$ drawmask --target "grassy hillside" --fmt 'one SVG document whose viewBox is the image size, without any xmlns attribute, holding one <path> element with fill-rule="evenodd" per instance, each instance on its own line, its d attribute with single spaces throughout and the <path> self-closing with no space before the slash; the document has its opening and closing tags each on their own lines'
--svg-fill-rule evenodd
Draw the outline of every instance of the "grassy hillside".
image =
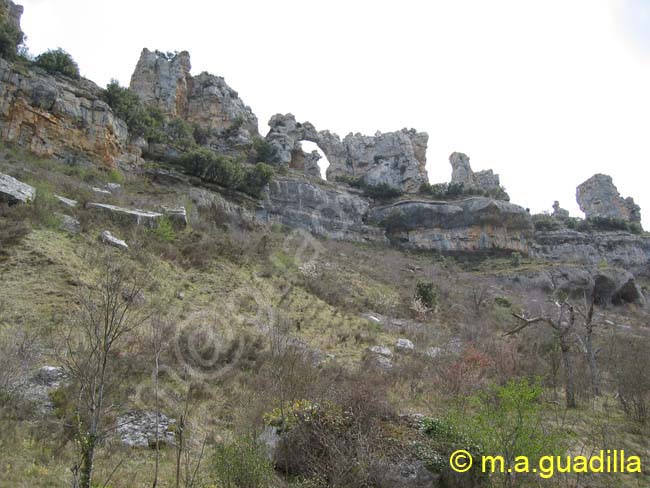
<svg viewBox="0 0 650 488">
<path fill-rule="evenodd" d="M 576 368 L 577 410 L 564 408 L 562 366 L 552 331 L 540 325 L 505 338 L 503 333 L 519 325 L 512 312 L 534 311 L 551 297 L 503 278 L 551 267 L 543 262 L 486 257 L 474 262 L 437 255 L 404 253 L 390 248 L 323 240 L 276 225 L 268 226 L 235 218 L 214 206 L 197 206 L 186 185 L 167 186 L 146 175 L 103 171 L 34 158 L 11 148 L 2 148 L 0 170 L 38 187 L 38 197 L 30 206 L 1 208 L 0 283 L 0 405 L 0 487 L 70 486 L 72 468 L 79 460 L 75 415 L 79 385 L 71 380 L 48 394 L 55 408 L 45 414 L 14 385 L 25 381 L 41 366 L 65 363 L 69 333 L 78 338 L 77 319 L 88 292 L 98 288 L 105 263 L 117 263 L 144 283 L 137 308 L 146 319 L 121 340 L 111 356 L 109 405 L 104 420 L 108 430 L 96 454 L 95 477 L 98 486 L 125 487 L 152 486 L 156 449 L 124 448 L 112 427 L 122 412 L 159 409 L 178 423 L 184 419 L 186 446 L 179 464 L 175 447 L 160 449 L 158 486 L 175 486 L 177 463 L 183 486 L 256 486 L 243 481 L 224 482 L 223 465 L 251 473 L 251 465 L 270 472 L 270 486 L 375 486 L 363 469 L 380 459 L 421 458 L 433 470 L 444 471 L 446 448 L 463 443 L 497 449 L 495 418 L 512 419 L 518 414 L 499 399 L 504 391 L 523 392 L 521 385 L 541 385 L 528 407 L 530 439 L 547 439 L 533 449 L 516 431 L 517 447 L 534 453 L 540 447 L 576 454 L 601 449 L 624 449 L 649 461 L 648 418 L 642 406 L 650 406 L 647 311 L 633 306 L 595 310 L 601 326 L 596 331 L 603 394 L 595 398 L 590 388 L 585 358 L 578 341 L 571 345 Z M 274 416 L 286 421 L 287 411 L 303 421 L 305 404 L 317 409 L 328 440 L 342 456 L 299 462 L 311 472 L 269 470 L 255 447 L 237 451 L 250 438 L 256 438 Z M 82 204 L 89 201 L 155 210 L 161 204 L 188 208 L 189 227 L 177 230 L 165 223 L 151 229 L 117 221 Z M 501 477 L 476 481 L 476 486 L 583 486 L 649 486 L 648 475 L 559 475 L 547 481 L 531 475 L 514 480 Z M 399 416 L 416 413 L 435 418 L 463 434 L 423 433 Z M 377 367 L 370 346 L 394 347 L 399 338 L 412 341 L 415 352 L 393 351 L 392 369 Z M 360 473 L 317 480 L 317 465 L 330 472 L 347 461 Z M 106 247 L 98 238 L 105 229 L 129 243 L 129 251 Z M 80 221 L 79 234 L 60 228 L 64 213 Z M 112 195 L 92 191 L 112 181 L 122 184 Z M 153 382 L 156 336 L 160 345 L 158 385 Z M 78 200 L 81 205 L 70 209 L 55 199 L 55 194 Z M 621 402 L 620 391 L 626 395 L 640 410 Z M 427 298 L 417 292 L 428 288 Z"/>
</svg>

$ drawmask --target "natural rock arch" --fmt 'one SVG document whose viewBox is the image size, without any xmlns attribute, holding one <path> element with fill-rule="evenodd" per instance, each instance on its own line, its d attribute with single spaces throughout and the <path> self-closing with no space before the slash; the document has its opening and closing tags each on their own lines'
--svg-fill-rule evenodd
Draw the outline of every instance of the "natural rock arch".
<svg viewBox="0 0 650 488">
<path fill-rule="evenodd" d="M 269 122 L 270 130 L 265 139 L 276 148 L 279 163 L 297 169 L 304 169 L 305 154 L 300 143 L 306 141 L 315 143 L 330 163 L 326 173 L 327 180 L 332 181 L 344 176 L 363 179 L 369 185 L 386 184 L 409 193 L 416 193 L 424 182 L 429 182 L 426 170 L 426 154 L 428 135 L 411 129 L 387 133 L 376 133 L 374 137 L 357 134 L 348 134 L 342 141 L 338 135 L 328 131 L 319 131 L 309 122 L 299 123 L 292 114 L 275 114 Z"/>
</svg>

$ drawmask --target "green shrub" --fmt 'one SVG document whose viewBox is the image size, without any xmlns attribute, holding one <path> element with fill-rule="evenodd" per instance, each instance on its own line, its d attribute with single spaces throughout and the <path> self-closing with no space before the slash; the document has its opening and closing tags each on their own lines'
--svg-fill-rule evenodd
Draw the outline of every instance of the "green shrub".
<svg viewBox="0 0 650 488">
<path fill-rule="evenodd" d="M 274 170 L 272 166 L 261 162 L 256 164 L 253 168 L 247 169 L 245 172 L 244 179 L 239 189 L 244 192 L 254 197 L 259 197 L 261 193 L 268 183 L 270 182 L 274 175 Z"/>
<path fill-rule="evenodd" d="M 51 74 L 59 74 L 76 79 L 80 78 L 79 68 L 77 64 L 69 53 L 60 48 L 53 50 L 49 50 L 37 56 L 35 61 L 37 65 L 41 67 Z"/>
<path fill-rule="evenodd" d="M 242 437 L 233 442 L 216 445 L 212 466 L 214 479 L 222 488 L 264 488 L 273 486 L 274 470 L 261 447 L 250 437 Z"/>
<path fill-rule="evenodd" d="M 165 133 L 166 118 L 160 110 L 154 107 L 145 107 L 136 94 L 130 90 L 120 86 L 118 81 L 112 80 L 101 94 L 102 98 L 111 108 L 116 115 L 126 123 L 131 135 L 137 137 L 143 137 L 149 142 L 171 142 L 175 140 L 182 141 L 182 147 L 188 144 L 187 126 L 175 122 L 171 123 L 170 136 Z M 190 128 L 190 137 L 193 141 L 193 129 Z"/>
<path fill-rule="evenodd" d="M 532 216 L 532 220 L 536 231 L 552 231 L 559 230 L 562 226 L 560 222 L 551 216 L 547 214 L 537 214 Z"/>
<path fill-rule="evenodd" d="M 166 124 L 165 130 L 168 140 L 168 142 L 177 147 L 184 149 L 188 149 L 195 145 L 196 143 L 194 136 L 194 127 L 189 123 L 179 118 L 174 118 Z"/>
<path fill-rule="evenodd" d="M 518 267 L 521 265 L 521 261 L 522 255 L 518 252 L 513 252 L 510 256 L 510 261 L 512 266 L 514 267 Z"/>
<path fill-rule="evenodd" d="M 158 238 L 163 241 L 168 242 L 172 242 L 176 237 L 173 225 L 168 217 L 162 217 L 158 222 L 155 228 L 152 229 L 153 234 Z"/>
<path fill-rule="evenodd" d="M 279 164 L 279 157 L 278 153 L 277 148 L 263 138 L 259 137 L 254 139 L 253 144 L 253 149 L 255 152 L 255 162 L 263 162 L 269 164 Z"/>
<path fill-rule="evenodd" d="M 382 183 L 377 185 L 373 185 L 363 184 L 364 195 L 370 198 L 381 200 L 389 200 L 400 197 L 404 194 L 401 190 L 393 187 L 385 183 Z"/>
<path fill-rule="evenodd" d="M 274 173 L 273 168 L 263 162 L 251 167 L 244 167 L 240 161 L 205 148 L 198 148 L 182 155 L 177 162 L 186 173 L 198 177 L 207 182 L 214 183 L 227 188 L 244 192 L 256 198 L 260 196 L 261 192 L 271 179 Z"/>
<path fill-rule="evenodd" d="M 429 282 L 418 282 L 416 285 L 415 298 L 420 300 L 422 304 L 426 306 L 427 308 L 432 309 L 435 307 L 437 298 L 435 288 L 433 283 Z"/>
<path fill-rule="evenodd" d="M 497 187 L 486 190 L 474 187 L 467 187 L 462 183 L 442 183 L 432 184 L 425 182 L 420 187 L 419 193 L 425 195 L 438 199 L 446 200 L 472 196 L 483 196 L 499 200 L 509 201 L 509 197 L 502 186 Z"/>
<path fill-rule="evenodd" d="M 363 188 L 363 182 L 362 177 L 356 177 L 349 175 L 342 175 L 337 177 L 334 179 L 338 182 L 346 184 L 354 188 Z"/>
</svg>

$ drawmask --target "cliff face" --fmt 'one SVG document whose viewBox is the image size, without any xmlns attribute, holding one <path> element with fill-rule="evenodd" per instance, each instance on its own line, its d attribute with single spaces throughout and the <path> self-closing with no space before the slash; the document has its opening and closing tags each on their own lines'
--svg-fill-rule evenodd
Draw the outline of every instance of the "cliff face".
<svg viewBox="0 0 650 488">
<path fill-rule="evenodd" d="M 128 147 L 128 131 L 125 123 L 113 115 L 110 107 L 100 100 L 100 88 L 86 80 L 70 80 L 63 77 L 53 77 L 39 70 L 27 70 L 0 58 L 0 138 L 24 147 L 41 156 L 54 157 L 73 162 L 100 162 L 109 167 L 122 163 L 134 162 L 138 153 Z"/>
<path fill-rule="evenodd" d="M 128 133 L 125 123 L 114 116 L 110 108 L 100 100 L 101 89 L 88 80 L 73 80 L 58 76 L 51 76 L 36 68 L 11 63 L 4 59 L 0 59 L 0 139 L 22 146 L 40 156 L 57 158 L 73 162 L 100 162 L 107 166 L 114 166 L 121 162 L 128 163 L 137 160 L 138 151 L 128 147 Z M 10 1 L 2 0 L 0 7 L 21 37 L 20 22 L 23 8 Z"/>
<path fill-rule="evenodd" d="M 638 272 L 647 272 L 650 261 L 650 237 L 623 232 L 601 232 L 589 234 L 567 229 L 555 231 L 536 232 L 530 251 L 533 256 L 556 262 L 564 262 L 577 263 L 585 265 L 598 265 L 604 262 L 611 266 L 615 266 Z"/>
<path fill-rule="evenodd" d="M 405 201 L 372 209 L 369 214 L 368 221 L 386 228 L 393 241 L 406 248 L 442 251 L 485 251 L 494 250 L 515 251 L 527 253 L 532 235 L 532 226 L 530 218 L 525 209 L 516 205 L 487 198 L 477 197 L 455 202 Z"/>
<path fill-rule="evenodd" d="M 227 130 L 236 130 L 242 143 L 248 142 L 254 136 L 258 135 L 258 121 L 252 111 L 239 97 L 238 93 L 227 85 L 223 78 L 206 73 L 194 77 L 190 74 L 191 68 L 190 54 L 185 51 L 173 55 L 144 49 L 132 75 L 130 87 L 146 105 L 157 107 L 168 116 L 180 118 L 195 124 L 216 136 Z"/>
</svg>

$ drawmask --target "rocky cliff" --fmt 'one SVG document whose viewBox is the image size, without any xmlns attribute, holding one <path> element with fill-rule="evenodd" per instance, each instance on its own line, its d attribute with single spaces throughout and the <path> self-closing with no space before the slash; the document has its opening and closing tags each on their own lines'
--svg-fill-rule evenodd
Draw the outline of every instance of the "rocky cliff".
<svg viewBox="0 0 650 488">
<path fill-rule="evenodd" d="M 303 169 L 305 156 L 300 144 L 302 140 L 316 143 L 326 156 L 330 164 L 327 171 L 327 180 L 334 181 L 342 177 L 361 179 L 366 184 L 374 186 L 384 184 L 408 193 L 417 193 L 424 182 L 428 182 L 426 167 L 426 155 L 428 135 L 413 129 L 386 133 L 377 132 L 374 137 L 357 134 L 348 134 L 342 141 L 338 135 L 327 131 L 317 131 L 310 122 L 298 123 L 292 114 L 276 114 L 269 122 L 270 130 L 266 138 L 277 150 L 280 163 L 298 169 Z"/>
<path fill-rule="evenodd" d="M 393 204 L 374 208 L 369 212 L 368 221 L 386 229 L 392 240 L 403 247 L 424 250 L 449 251 L 491 251 L 498 250 L 523 252 L 527 253 L 532 235 L 532 226 L 530 217 L 526 210 L 516 205 L 483 197 L 477 197 L 453 202 L 415 201 L 403 201 Z"/>
<path fill-rule="evenodd" d="M 258 135 L 258 121 L 251 109 L 240 99 L 238 93 L 227 85 L 224 79 L 204 72 L 195 77 L 190 74 L 191 68 L 190 54 L 186 51 L 168 54 L 157 51 L 151 51 L 144 48 L 131 79 L 130 87 L 146 105 L 157 107 L 166 115 L 183 119 L 200 127 L 209 134 L 209 139 L 214 143 L 224 131 L 231 130 L 235 132 L 241 144 L 249 143 L 253 136 Z"/>
<path fill-rule="evenodd" d="M 93 164 L 100 163 L 107 166 L 115 166 L 119 163 L 133 163 L 139 154 L 136 149 L 129 147 L 127 125 L 115 116 L 109 107 L 100 98 L 101 88 L 86 79 L 74 80 L 61 76 L 52 76 L 33 66 L 26 66 L 21 60 L 14 63 L 0 58 L 0 139 L 25 147 L 39 156 L 54 157 L 68 161 Z M 23 9 L 9 1 L 2 4 L 15 28 L 20 32 L 20 17 Z"/>
</svg>

